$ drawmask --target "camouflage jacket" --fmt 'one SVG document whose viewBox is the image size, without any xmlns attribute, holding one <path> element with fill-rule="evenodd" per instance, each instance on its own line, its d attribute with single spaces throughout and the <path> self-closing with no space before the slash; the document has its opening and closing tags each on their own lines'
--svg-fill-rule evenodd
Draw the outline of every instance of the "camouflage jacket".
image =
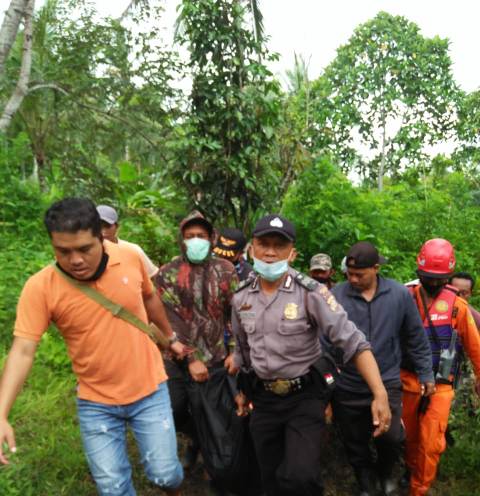
<svg viewBox="0 0 480 496">
<path fill-rule="evenodd" d="M 238 279 L 233 264 L 223 259 L 210 257 L 204 262 L 200 264 L 189 263 L 185 256 L 179 256 L 161 267 L 155 279 L 155 283 L 165 307 L 170 322 L 180 341 L 185 344 L 195 349 L 192 359 L 199 359 L 208 365 L 222 360 L 226 355 L 226 350 L 224 342 L 224 330 L 230 328 L 231 308 L 230 303 L 234 292 L 238 284 Z"/>
</svg>

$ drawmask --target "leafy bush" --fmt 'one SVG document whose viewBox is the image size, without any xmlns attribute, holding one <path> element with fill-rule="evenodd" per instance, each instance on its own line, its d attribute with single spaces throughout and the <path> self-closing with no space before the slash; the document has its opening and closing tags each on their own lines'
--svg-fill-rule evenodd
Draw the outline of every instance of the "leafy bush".
<svg viewBox="0 0 480 496">
<path fill-rule="evenodd" d="M 476 244 L 475 228 L 480 220 L 476 186 L 459 173 L 451 173 L 438 177 L 434 176 L 425 181 L 403 182 L 387 186 L 383 192 L 353 186 L 348 180 L 327 157 L 322 157 L 312 167 L 305 171 L 287 193 L 282 212 L 295 223 L 298 231 L 297 247 L 300 252 L 299 265 L 305 269 L 311 256 L 319 252 L 329 253 L 337 266 L 352 244 L 359 240 L 370 240 L 390 262 L 381 270 L 383 274 L 405 282 L 416 277 L 416 256 L 421 245 L 428 239 L 440 236 L 451 241 L 456 249 L 457 269 L 476 274 L 480 261 L 480 256 Z"/>
</svg>

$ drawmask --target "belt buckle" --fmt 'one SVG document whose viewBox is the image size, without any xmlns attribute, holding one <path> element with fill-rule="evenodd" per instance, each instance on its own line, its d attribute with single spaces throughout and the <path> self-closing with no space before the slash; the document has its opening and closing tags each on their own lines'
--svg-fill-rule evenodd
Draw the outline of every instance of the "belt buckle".
<svg viewBox="0 0 480 496">
<path fill-rule="evenodd" d="M 291 392 L 291 383 L 289 380 L 281 379 L 277 379 L 271 383 L 270 387 L 272 392 L 277 395 L 281 396 L 285 396 Z"/>
</svg>

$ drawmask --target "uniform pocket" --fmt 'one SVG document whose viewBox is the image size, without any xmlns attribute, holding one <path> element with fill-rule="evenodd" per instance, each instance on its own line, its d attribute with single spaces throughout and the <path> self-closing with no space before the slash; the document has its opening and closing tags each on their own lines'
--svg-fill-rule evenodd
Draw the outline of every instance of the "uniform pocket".
<svg viewBox="0 0 480 496">
<path fill-rule="evenodd" d="M 246 333 L 250 335 L 254 333 L 255 333 L 255 322 L 251 322 L 253 323 L 244 323 L 243 326 Z"/>
<path fill-rule="evenodd" d="M 285 321 L 282 321 L 278 329 L 280 334 L 285 335 L 294 335 L 304 333 L 307 329 L 307 324 L 303 321 L 293 321 L 289 322 Z"/>
<path fill-rule="evenodd" d="M 445 451 L 446 447 L 446 436 L 445 436 L 448 424 L 448 421 L 439 420 L 439 430 L 436 445 L 436 453 L 441 454 Z"/>
</svg>

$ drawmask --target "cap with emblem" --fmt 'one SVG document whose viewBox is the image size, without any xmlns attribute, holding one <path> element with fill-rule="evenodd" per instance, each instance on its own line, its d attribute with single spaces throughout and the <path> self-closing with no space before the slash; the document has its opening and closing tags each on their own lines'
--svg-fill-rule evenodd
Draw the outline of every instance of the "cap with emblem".
<svg viewBox="0 0 480 496">
<path fill-rule="evenodd" d="M 313 256 L 310 261 L 310 270 L 325 270 L 323 271 L 330 270 L 332 267 L 332 261 L 330 256 L 326 254 L 322 253 L 320 253 Z"/>
<path fill-rule="evenodd" d="M 220 231 L 218 239 L 216 245 L 213 250 L 216 254 L 222 257 L 226 257 L 230 258 L 235 256 L 235 254 L 244 249 L 246 243 L 246 239 L 244 235 L 241 230 L 233 228 L 225 228 Z"/>
<path fill-rule="evenodd" d="M 113 207 L 106 205 L 98 205 L 97 207 L 97 211 L 99 215 L 101 220 L 111 225 L 116 224 L 118 221 L 118 215 L 116 211 Z"/>
<path fill-rule="evenodd" d="M 279 234 L 294 242 L 296 237 L 296 233 L 294 225 L 286 219 L 276 214 L 270 214 L 260 219 L 255 226 L 251 236 L 258 237 L 270 234 Z"/>
<path fill-rule="evenodd" d="M 369 268 L 379 264 L 385 264 L 387 261 L 384 257 L 380 255 L 378 251 L 374 245 L 366 241 L 362 241 L 354 244 L 347 253 L 346 260 L 346 264 L 348 268 Z"/>
</svg>

